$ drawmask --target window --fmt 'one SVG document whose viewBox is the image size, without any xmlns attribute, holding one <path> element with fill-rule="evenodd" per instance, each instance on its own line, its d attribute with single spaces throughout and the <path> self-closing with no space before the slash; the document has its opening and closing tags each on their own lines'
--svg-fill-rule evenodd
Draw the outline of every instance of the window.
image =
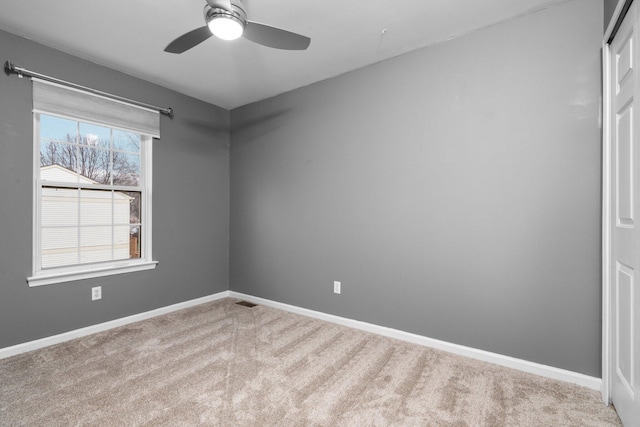
<svg viewBox="0 0 640 427">
<path fill-rule="evenodd" d="M 74 114 L 61 105 L 58 111 L 49 103 L 42 109 L 37 99 L 39 91 L 34 80 L 34 244 L 33 275 L 26 280 L 33 286 L 154 268 L 156 263 L 151 256 L 151 167 L 152 135 L 143 131 L 124 128 L 121 121 L 110 119 L 104 120 L 99 111 L 92 120 L 87 120 L 92 108 L 83 109 L 82 114 Z M 119 102 L 110 106 L 120 110 Z M 73 99 L 74 108 L 78 108 L 77 99 Z M 55 91 L 70 89 L 54 87 Z"/>
</svg>

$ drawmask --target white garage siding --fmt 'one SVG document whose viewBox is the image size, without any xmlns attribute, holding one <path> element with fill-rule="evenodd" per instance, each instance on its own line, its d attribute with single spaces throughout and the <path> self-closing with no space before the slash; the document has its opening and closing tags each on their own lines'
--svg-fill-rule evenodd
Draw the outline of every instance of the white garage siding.
<svg viewBox="0 0 640 427">
<path fill-rule="evenodd" d="M 41 237 L 42 269 L 54 266 L 82 264 L 130 258 L 130 203 L 133 198 L 123 193 L 105 190 L 71 189 L 67 188 L 43 187 L 41 202 Z M 41 167 L 41 177 L 42 181 L 75 182 L 78 178 L 76 174 L 58 165 Z M 80 177 L 84 183 L 94 183 L 93 181 Z"/>
</svg>

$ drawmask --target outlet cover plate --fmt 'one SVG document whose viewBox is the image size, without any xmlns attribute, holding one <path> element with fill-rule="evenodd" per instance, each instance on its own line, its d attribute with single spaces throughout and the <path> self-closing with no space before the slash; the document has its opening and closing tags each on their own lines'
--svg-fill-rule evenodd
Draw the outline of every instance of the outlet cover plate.
<svg viewBox="0 0 640 427">
<path fill-rule="evenodd" d="M 101 286 L 97 286 L 99 287 L 93 287 L 92 290 L 92 301 L 99 300 L 102 298 Z"/>
</svg>

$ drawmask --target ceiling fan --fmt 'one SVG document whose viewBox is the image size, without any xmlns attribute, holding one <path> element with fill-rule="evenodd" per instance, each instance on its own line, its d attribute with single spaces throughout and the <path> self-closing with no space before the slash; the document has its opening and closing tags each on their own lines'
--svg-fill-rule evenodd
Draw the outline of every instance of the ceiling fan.
<svg viewBox="0 0 640 427">
<path fill-rule="evenodd" d="M 172 41 L 163 51 L 178 54 L 184 52 L 203 42 L 214 35 L 224 40 L 234 40 L 241 36 L 258 44 L 274 48 L 288 50 L 306 50 L 310 43 L 310 38 L 272 26 L 248 20 L 244 7 L 239 0 L 206 0 L 207 4 L 204 9 L 204 14 L 206 25 L 186 33 Z"/>
</svg>

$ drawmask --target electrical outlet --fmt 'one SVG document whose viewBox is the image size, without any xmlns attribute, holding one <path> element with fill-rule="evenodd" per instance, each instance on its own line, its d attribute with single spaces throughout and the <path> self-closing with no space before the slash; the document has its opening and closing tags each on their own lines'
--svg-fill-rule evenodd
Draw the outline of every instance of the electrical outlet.
<svg viewBox="0 0 640 427">
<path fill-rule="evenodd" d="M 102 295 L 102 291 L 101 286 L 97 286 L 92 288 L 92 301 L 99 300 L 101 299 Z"/>
<path fill-rule="evenodd" d="M 339 294 L 341 293 L 341 282 L 339 281 L 334 281 L 334 293 Z"/>
</svg>

